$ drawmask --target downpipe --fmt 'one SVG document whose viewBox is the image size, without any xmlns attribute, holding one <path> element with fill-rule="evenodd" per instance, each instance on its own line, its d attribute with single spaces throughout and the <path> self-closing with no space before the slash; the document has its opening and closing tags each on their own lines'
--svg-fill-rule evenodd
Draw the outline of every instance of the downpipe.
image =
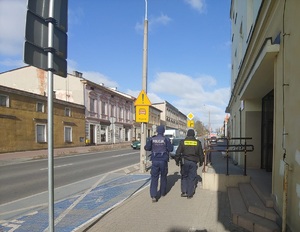
<svg viewBox="0 0 300 232">
<path fill-rule="evenodd" d="M 289 166 L 286 162 L 284 168 L 284 172 L 283 189 L 283 202 L 282 219 L 282 232 L 286 232 L 286 226 L 287 210 L 287 201 L 288 185 L 288 176 Z"/>
</svg>

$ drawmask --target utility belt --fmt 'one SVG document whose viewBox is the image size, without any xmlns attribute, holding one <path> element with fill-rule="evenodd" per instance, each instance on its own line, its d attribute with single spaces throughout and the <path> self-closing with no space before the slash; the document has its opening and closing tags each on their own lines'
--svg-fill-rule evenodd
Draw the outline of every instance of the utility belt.
<svg viewBox="0 0 300 232">
<path fill-rule="evenodd" d="M 192 159 L 195 157 L 196 158 L 194 155 L 184 155 L 182 158 L 182 164 L 184 164 L 185 160 L 197 163 L 197 160 Z"/>
<path fill-rule="evenodd" d="M 188 161 L 196 163 L 198 162 L 191 160 L 185 158 L 181 156 L 179 157 L 177 158 L 176 156 L 175 161 L 178 166 L 179 165 L 184 165 L 186 161 Z"/>
<path fill-rule="evenodd" d="M 166 154 L 167 156 L 167 152 L 152 152 L 151 156 L 152 155 L 154 157 L 162 157 Z"/>
<path fill-rule="evenodd" d="M 151 162 L 153 160 L 168 160 L 169 158 L 168 153 L 166 152 L 153 152 L 149 155 L 150 157 Z"/>
</svg>

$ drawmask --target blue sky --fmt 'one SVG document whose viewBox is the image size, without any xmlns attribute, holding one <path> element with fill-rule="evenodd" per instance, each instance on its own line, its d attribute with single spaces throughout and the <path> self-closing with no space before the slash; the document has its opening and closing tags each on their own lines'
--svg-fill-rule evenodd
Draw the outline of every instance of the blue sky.
<svg viewBox="0 0 300 232">
<path fill-rule="evenodd" d="M 230 21 L 229 15 L 230 7 L 230 0 L 147 0 L 148 36 L 148 68 L 147 95 L 152 103 L 161 102 L 165 100 L 169 102 L 185 114 L 193 113 L 196 119 L 202 121 L 206 126 L 210 122 L 212 128 L 216 129 L 222 126 L 226 114 L 225 109 L 228 103 L 230 94 L 230 66 L 231 60 Z M 137 97 L 142 88 L 143 50 L 145 7 L 145 0 L 68 0 L 68 72 L 71 73 L 75 70 L 83 73 L 83 77 L 97 83 L 103 83 L 109 87 L 116 87 L 121 92 Z M 25 21 L 27 6 L 27 0 L 0 0 L 0 73 L 23 66 L 23 49 L 25 30 Z"/>
</svg>

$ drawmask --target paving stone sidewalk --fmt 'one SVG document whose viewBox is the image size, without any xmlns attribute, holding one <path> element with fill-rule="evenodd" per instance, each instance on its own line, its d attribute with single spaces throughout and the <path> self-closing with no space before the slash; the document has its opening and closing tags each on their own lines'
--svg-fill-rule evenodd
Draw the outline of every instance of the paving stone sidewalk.
<svg viewBox="0 0 300 232">
<path fill-rule="evenodd" d="M 152 203 L 149 194 L 149 186 L 140 191 L 121 204 L 114 208 L 109 212 L 96 220 L 87 227 L 80 230 L 87 232 L 139 232 L 201 232 L 220 232 L 229 231 L 244 232 L 245 230 L 233 224 L 232 221 L 228 197 L 226 192 L 211 191 L 202 189 L 200 181 L 193 199 L 188 199 L 180 196 L 180 180 L 179 167 L 175 165 L 174 159 L 169 162 L 168 187 L 168 194 L 164 197 L 159 199 L 157 203 Z M 202 168 L 198 168 L 199 179 L 201 179 L 201 172 Z"/>
</svg>

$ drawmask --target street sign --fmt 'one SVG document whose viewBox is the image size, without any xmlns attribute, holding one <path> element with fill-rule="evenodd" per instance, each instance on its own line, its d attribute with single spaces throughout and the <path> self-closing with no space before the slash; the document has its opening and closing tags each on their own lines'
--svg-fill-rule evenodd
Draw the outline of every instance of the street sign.
<svg viewBox="0 0 300 232">
<path fill-rule="evenodd" d="M 32 65 L 43 70 L 48 71 L 48 57 L 47 53 L 43 49 L 36 46 L 28 42 L 25 42 L 24 49 L 24 62 L 28 64 Z M 53 65 L 53 72 L 57 75 L 59 75 L 63 77 L 67 77 L 67 61 L 54 54 Z"/>
<path fill-rule="evenodd" d="M 194 117 L 194 115 L 190 112 L 187 116 L 189 120 L 192 120 Z"/>
<path fill-rule="evenodd" d="M 25 36 L 26 41 L 27 41 L 39 47 L 43 48 L 47 48 L 48 46 L 48 23 L 42 18 L 27 10 L 26 25 L 31 25 L 26 27 Z M 53 47 L 55 50 L 55 54 L 61 57 L 61 58 L 66 59 L 67 57 L 67 34 L 55 27 L 54 28 Z"/>
<path fill-rule="evenodd" d="M 150 106 L 151 104 L 150 100 L 149 99 L 144 90 L 142 90 L 139 95 L 137 99 L 136 100 L 134 105 L 137 106 Z"/>
<path fill-rule="evenodd" d="M 149 106 L 144 105 L 144 106 L 139 105 L 137 106 L 136 107 L 136 120 L 134 121 L 139 122 L 146 122 L 146 124 L 149 120 Z"/>
<path fill-rule="evenodd" d="M 64 32 L 68 32 L 68 20 L 67 16 L 68 10 L 68 0 L 55 0 L 54 5 L 54 16 L 53 16 L 57 23 L 56 26 L 61 30 Z M 49 0 L 28 0 L 28 4 L 27 6 L 28 10 L 29 10 L 35 14 L 45 19 L 49 18 Z"/>
<path fill-rule="evenodd" d="M 149 120 L 149 106 L 136 106 L 136 122 L 148 122 Z"/>
<path fill-rule="evenodd" d="M 194 121 L 192 120 L 188 120 L 187 125 L 187 127 L 192 128 L 194 128 Z"/>
<path fill-rule="evenodd" d="M 47 71 L 49 70 L 60 76 L 65 77 L 67 76 L 67 33 L 66 35 L 67 30 L 68 0 L 28 0 L 27 8 L 28 8 L 26 20 L 25 35 L 26 41 L 24 47 L 24 62 L 28 64 Z M 53 55 L 52 64 L 49 64 L 48 56 L 51 52 Z M 53 30 L 50 26 L 50 33 L 48 30 L 49 23 L 53 25 Z"/>
</svg>

